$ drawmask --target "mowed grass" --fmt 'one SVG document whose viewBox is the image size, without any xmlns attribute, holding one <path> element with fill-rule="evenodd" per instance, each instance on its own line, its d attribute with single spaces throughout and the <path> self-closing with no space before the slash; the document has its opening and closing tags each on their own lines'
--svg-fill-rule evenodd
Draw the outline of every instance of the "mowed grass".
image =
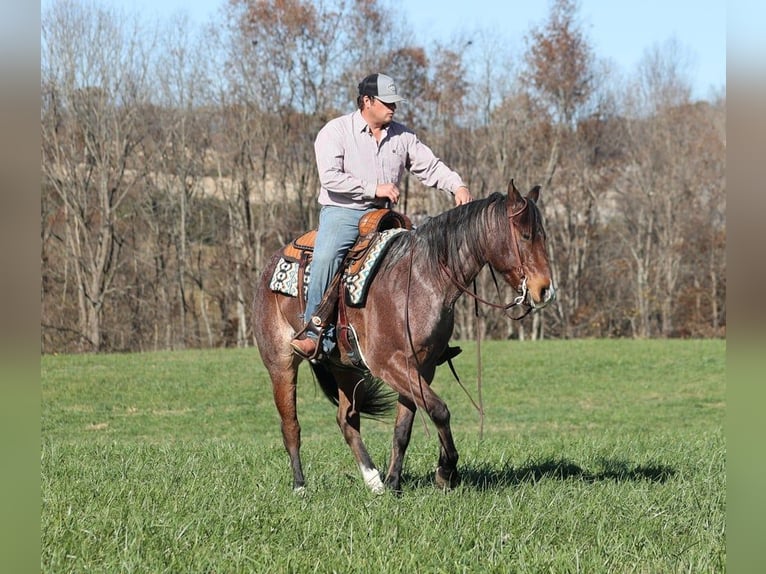
<svg viewBox="0 0 766 574">
<path fill-rule="evenodd" d="M 319 391 L 306 367 L 301 372 L 299 402 L 307 492 L 294 494 L 268 377 L 255 349 L 196 351 L 125 355 L 46 356 L 42 358 L 42 572 L 631 572 L 721 572 L 725 570 L 724 520 L 725 516 L 725 341 L 664 341 L 586 340 L 582 341 L 483 342 L 484 436 L 479 440 L 479 416 L 446 367 L 441 369 L 433 386 L 449 404 L 464 482 L 450 493 L 432 486 L 439 442 L 431 424 L 418 415 L 405 465 L 404 494 L 375 496 L 365 488 L 351 454 L 336 427 L 334 409 Z M 362 431 L 371 454 L 381 470 L 387 466 L 393 421 L 364 421 Z M 464 341 L 464 353 L 454 362 L 465 385 L 476 400 L 476 346 Z"/>
</svg>

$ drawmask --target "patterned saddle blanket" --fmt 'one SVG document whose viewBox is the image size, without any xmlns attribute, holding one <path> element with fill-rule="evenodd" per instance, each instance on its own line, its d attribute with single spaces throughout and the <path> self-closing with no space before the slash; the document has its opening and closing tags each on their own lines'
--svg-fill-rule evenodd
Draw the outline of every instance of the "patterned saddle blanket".
<svg viewBox="0 0 766 574">
<path fill-rule="evenodd" d="M 401 233 L 409 230 L 404 227 L 396 227 L 377 232 L 369 243 L 364 246 L 364 252 L 347 267 L 342 278 L 346 294 L 346 300 L 349 305 L 356 307 L 364 306 L 367 293 L 378 267 L 392 240 Z M 293 297 L 301 296 L 305 299 L 311 275 L 311 250 L 301 250 L 299 257 L 286 247 L 277 263 L 269 285 L 271 290 Z M 301 245 L 301 240 L 312 245 L 316 231 L 311 231 L 297 240 L 297 244 Z M 301 259 L 305 260 L 301 281 Z M 290 247 L 295 250 L 295 242 Z"/>
</svg>

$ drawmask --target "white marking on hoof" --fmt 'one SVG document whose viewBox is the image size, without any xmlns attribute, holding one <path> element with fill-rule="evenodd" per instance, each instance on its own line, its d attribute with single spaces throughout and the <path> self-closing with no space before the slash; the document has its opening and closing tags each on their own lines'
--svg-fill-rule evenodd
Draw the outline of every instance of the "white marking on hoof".
<svg viewBox="0 0 766 574">
<path fill-rule="evenodd" d="M 295 488 L 294 489 L 294 493 L 298 495 L 305 495 L 306 490 L 305 486 L 300 486 Z"/>
<path fill-rule="evenodd" d="M 366 468 L 365 466 L 360 464 L 359 466 L 366 484 L 374 494 L 381 494 L 385 492 L 385 487 L 382 481 L 378 470 L 374 468 Z"/>
</svg>

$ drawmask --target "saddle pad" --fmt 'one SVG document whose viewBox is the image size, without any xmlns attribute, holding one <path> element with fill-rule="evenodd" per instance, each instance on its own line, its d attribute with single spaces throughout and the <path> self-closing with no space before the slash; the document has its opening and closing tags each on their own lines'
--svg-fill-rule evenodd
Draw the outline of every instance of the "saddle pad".
<svg viewBox="0 0 766 574">
<path fill-rule="evenodd" d="M 377 269 L 379 263 L 386 251 L 391 240 L 398 234 L 407 230 L 403 228 L 394 228 L 380 232 L 378 239 L 368 252 L 357 272 L 353 274 L 347 273 L 343 279 L 347 289 L 347 301 L 349 305 L 356 306 L 363 306 L 366 298 L 367 291 Z"/>
<path fill-rule="evenodd" d="M 400 233 L 407 230 L 403 228 L 395 228 L 383 231 L 373 247 L 369 251 L 360 267 L 358 272 L 352 275 L 346 274 L 343 280 L 348 289 L 347 300 L 350 305 L 357 306 L 363 306 L 369 285 L 375 273 L 379 262 L 386 250 L 391 239 Z M 277 292 L 293 297 L 298 297 L 298 286 L 299 262 L 290 260 L 280 257 L 271 278 L 269 286 L 272 291 Z M 303 297 L 305 298 L 307 289 L 310 279 L 310 271 L 311 263 L 308 262 L 304 271 L 304 290 Z"/>
<path fill-rule="evenodd" d="M 299 262 L 280 257 L 278 261 L 268 287 L 273 291 L 293 297 L 298 297 L 298 291 Z M 310 271 L 311 263 L 308 262 L 304 270 L 304 291 L 303 296 L 305 300 L 310 279 Z"/>
</svg>

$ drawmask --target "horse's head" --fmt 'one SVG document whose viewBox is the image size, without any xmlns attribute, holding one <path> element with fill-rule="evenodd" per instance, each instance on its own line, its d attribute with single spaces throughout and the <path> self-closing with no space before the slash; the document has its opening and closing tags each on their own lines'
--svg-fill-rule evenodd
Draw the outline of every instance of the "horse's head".
<svg viewBox="0 0 766 574">
<path fill-rule="evenodd" d="M 495 268 L 502 272 L 506 280 L 520 295 L 517 301 L 536 309 L 544 307 L 554 300 L 555 294 L 546 243 L 546 237 L 541 214 L 536 204 L 539 198 L 540 186 L 535 186 L 526 196 L 522 196 L 511 179 L 508 188 L 507 206 L 512 258 L 502 266 L 495 264 Z"/>
</svg>

